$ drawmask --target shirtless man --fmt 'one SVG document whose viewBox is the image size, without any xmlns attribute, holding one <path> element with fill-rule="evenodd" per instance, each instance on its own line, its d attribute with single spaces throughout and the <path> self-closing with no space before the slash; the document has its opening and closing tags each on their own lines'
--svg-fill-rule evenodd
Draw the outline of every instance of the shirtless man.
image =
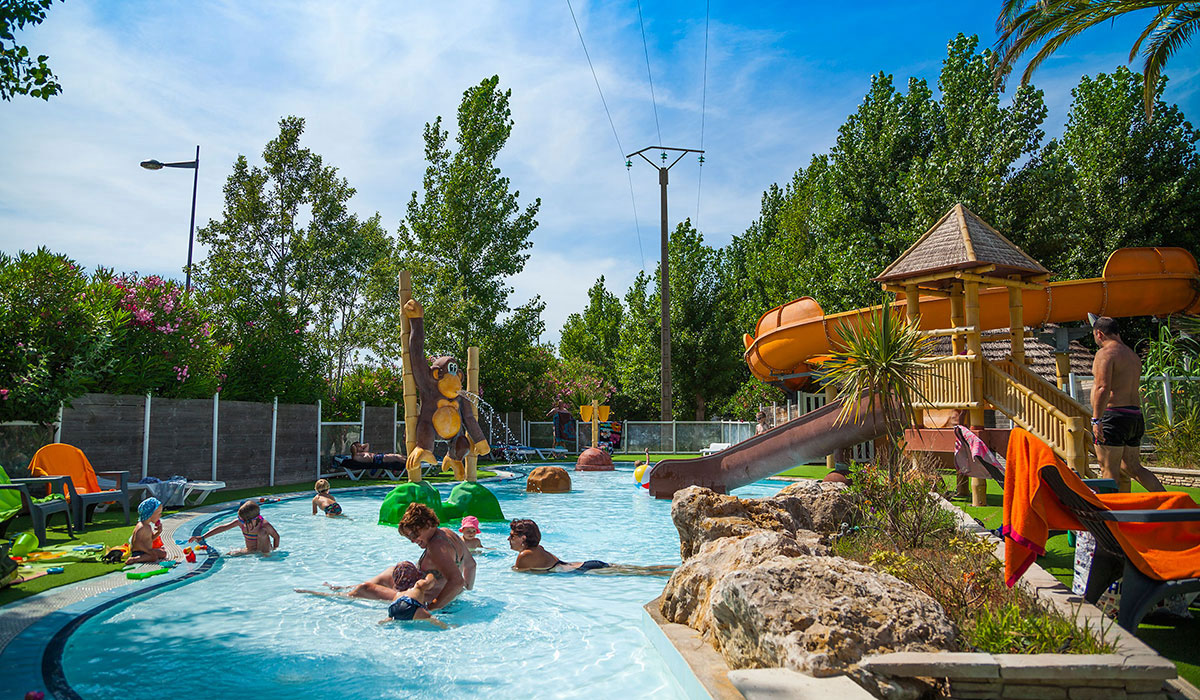
<svg viewBox="0 0 1200 700">
<path fill-rule="evenodd" d="M 1139 451 L 1145 428 L 1140 406 L 1140 391 L 1141 362 L 1138 355 L 1122 341 L 1117 322 L 1109 317 L 1099 317 L 1093 325 L 1093 337 L 1099 348 L 1093 361 L 1092 421 L 1096 450 L 1104 477 L 1116 480 L 1122 493 L 1130 491 L 1130 477 L 1135 478 L 1149 491 L 1164 491 L 1163 486 L 1154 474 L 1141 465 Z"/>
</svg>

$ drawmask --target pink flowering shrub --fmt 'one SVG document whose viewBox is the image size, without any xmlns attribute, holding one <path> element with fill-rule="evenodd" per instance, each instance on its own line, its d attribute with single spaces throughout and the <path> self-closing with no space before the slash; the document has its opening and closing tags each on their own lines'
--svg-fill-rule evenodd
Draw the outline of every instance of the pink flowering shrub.
<svg viewBox="0 0 1200 700">
<path fill-rule="evenodd" d="M 615 387 L 604 376 L 601 368 L 583 360 L 571 358 L 563 361 L 547 375 L 547 388 L 551 396 L 552 405 L 556 405 L 560 402 L 565 403 L 574 415 L 578 415 L 580 406 L 589 404 L 594 400 L 605 406 L 615 393 Z"/>
<path fill-rule="evenodd" d="M 213 337 L 213 326 L 207 312 L 197 300 L 197 290 L 189 299 L 180 283 L 153 275 L 141 277 L 136 273 L 115 275 L 105 270 L 99 270 L 97 286 L 104 292 L 109 303 L 124 313 L 125 323 L 120 339 L 112 349 L 114 365 L 101 383 L 101 391 L 117 394 L 145 394 L 173 398 L 201 398 L 210 396 L 217 391 L 221 349 Z"/>
</svg>

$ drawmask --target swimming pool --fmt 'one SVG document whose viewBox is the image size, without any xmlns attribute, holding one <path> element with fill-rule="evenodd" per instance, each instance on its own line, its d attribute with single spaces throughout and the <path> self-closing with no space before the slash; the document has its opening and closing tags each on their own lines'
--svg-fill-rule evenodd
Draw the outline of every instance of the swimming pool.
<svg viewBox="0 0 1200 700">
<path fill-rule="evenodd" d="M 665 578 L 555 574 L 520 574 L 510 570 L 515 554 L 506 548 L 507 523 L 484 523 L 481 538 L 492 549 L 478 554 L 477 585 L 437 615 L 455 627 L 444 632 L 422 623 L 375 624 L 386 616 L 386 602 L 319 598 L 294 593 L 292 589 L 318 587 L 324 581 L 349 584 L 363 581 L 402 559 L 417 560 L 422 551 L 392 529 L 374 524 L 385 489 L 338 495 L 352 521 L 313 516 L 307 498 L 263 506 L 263 513 L 282 534 L 282 550 L 273 557 L 222 557 L 209 575 L 122 603 L 84 622 L 68 639 L 61 659 L 67 681 L 80 696 L 156 700 L 166 697 L 246 697 L 295 700 L 300 697 L 571 697 L 607 696 L 671 698 L 684 696 L 640 628 L 641 606 L 661 593 Z M 544 547 L 568 562 L 594 558 L 625 564 L 679 563 L 678 537 L 670 519 L 670 501 L 657 501 L 633 485 L 630 472 L 572 472 L 573 491 L 568 494 L 525 494 L 523 479 L 491 485 L 508 517 L 531 517 L 542 527 Z M 765 482 L 734 491 L 745 498 L 771 495 L 781 486 Z M 242 543 L 236 530 L 211 539 L 224 552 Z"/>
</svg>

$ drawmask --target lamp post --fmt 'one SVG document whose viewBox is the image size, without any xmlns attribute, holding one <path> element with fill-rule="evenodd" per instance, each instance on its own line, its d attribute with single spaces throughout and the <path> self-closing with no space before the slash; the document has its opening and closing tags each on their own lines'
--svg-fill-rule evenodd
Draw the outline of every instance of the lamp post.
<svg viewBox="0 0 1200 700">
<path fill-rule="evenodd" d="M 185 289 L 185 293 L 190 293 L 190 279 L 191 275 L 194 231 L 196 196 L 198 181 L 198 173 L 200 146 L 197 144 L 195 160 L 190 161 L 163 163 L 157 160 L 147 160 L 140 163 L 141 167 L 150 170 L 158 170 L 164 168 L 182 168 L 194 170 L 193 190 L 191 212 L 191 219 L 189 227 L 189 237 Z"/>
</svg>

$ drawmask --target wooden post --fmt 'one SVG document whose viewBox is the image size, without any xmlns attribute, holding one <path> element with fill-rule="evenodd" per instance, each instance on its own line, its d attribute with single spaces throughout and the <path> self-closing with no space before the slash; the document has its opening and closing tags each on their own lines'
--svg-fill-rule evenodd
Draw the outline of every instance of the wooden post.
<svg viewBox="0 0 1200 700">
<path fill-rule="evenodd" d="M 1055 352 L 1056 379 L 1059 389 L 1069 394 L 1071 393 L 1070 381 L 1071 365 L 1070 356 L 1069 352 Z"/>
<path fill-rule="evenodd" d="M 920 315 L 919 306 L 919 294 L 915 284 L 905 285 L 906 311 L 906 316 L 909 322 L 916 322 Z"/>
<path fill-rule="evenodd" d="M 950 316 L 951 326 L 956 328 L 966 325 L 964 306 L 963 287 L 962 283 L 956 282 L 952 284 L 950 292 Z M 965 340 L 963 336 L 955 333 L 952 337 L 952 354 L 957 355 L 962 354 L 965 349 Z"/>
<path fill-rule="evenodd" d="M 410 355 L 409 348 L 410 320 L 402 312 L 401 317 L 401 338 L 404 400 L 405 410 L 405 438 L 406 454 L 412 454 L 416 446 L 416 432 L 419 415 L 419 400 L 413 372 L 413 359 Z M 399 293 L 401 308 L 412 298 L 411 275 L 409 271 L 403 269 L 399 274 Z M 420 464 L 408 471 L 409 480 L 416 483 L 422 480 Z"/>
<path fill-rule="evenodd" d="M 1014 286 L 1008 288 L 1011 341 L 1011 354 L 1014 362 L 1021 365 L 1025 365 L 1024 336 L 1024 327 L 1022 305 L 1022 289 Z"/>
<path fill-rule="evenodd" d="M 970 328 L 966 336 L 968 352 L 974 356 L 971 366 L 972 385 L 970 395 L 971 403 L 975 406 L 970 409 L 969 424 L 972 430 L 982 429 L 984 425 L 984 411 L 981 407 L 983 399 L 983 359 L 980 320 L 979 295 L 979 283 L 967 281 L 964 286 L 965 298 L 964 303 L 965 326 Z M 974 476 L 971 480 L 972 505 L 978 507 L 986 505 L 986 481 Z"/>
<path fill-rule="evenodd" d="M 1068 419 L 1069 440 L 1066 449 L 1066 464 L 1071 468 L 1082 478 L 1092 478 L 1086 441 L 1089 424 L 1083 416 L 1073 416 Z"/>
<path fill-rule="evenodd" d="M 599 400 L 593 400 L 592 403 L 591 421 L 592 427 L 592 439 L 591 448 L 598 448 L 599 422 Z"/>
<path fill-rule="evenodd" d="M 836 400 L 837 391 L 832 384 L 826 384 L 825 389 L 825 397 L 828 405 Z M 836 467 L 837 450 L 826 457 L 826 467 L 832 472 Z"/>
<path fill-rule="evenodd" d="M 479 385 L 480 355 L 480 348 L 476 346 L 468 347 L 467 362 L 467 391 L 478 397 Z M 477 481 L 477 456 L 472 449 L 465 458 L 466 468 L 466 481 L 473 483 Z M 479 412 L 477 403 L 471 400 L 470 405 L 472 412 L 477 421 Z"/>
</svg>

